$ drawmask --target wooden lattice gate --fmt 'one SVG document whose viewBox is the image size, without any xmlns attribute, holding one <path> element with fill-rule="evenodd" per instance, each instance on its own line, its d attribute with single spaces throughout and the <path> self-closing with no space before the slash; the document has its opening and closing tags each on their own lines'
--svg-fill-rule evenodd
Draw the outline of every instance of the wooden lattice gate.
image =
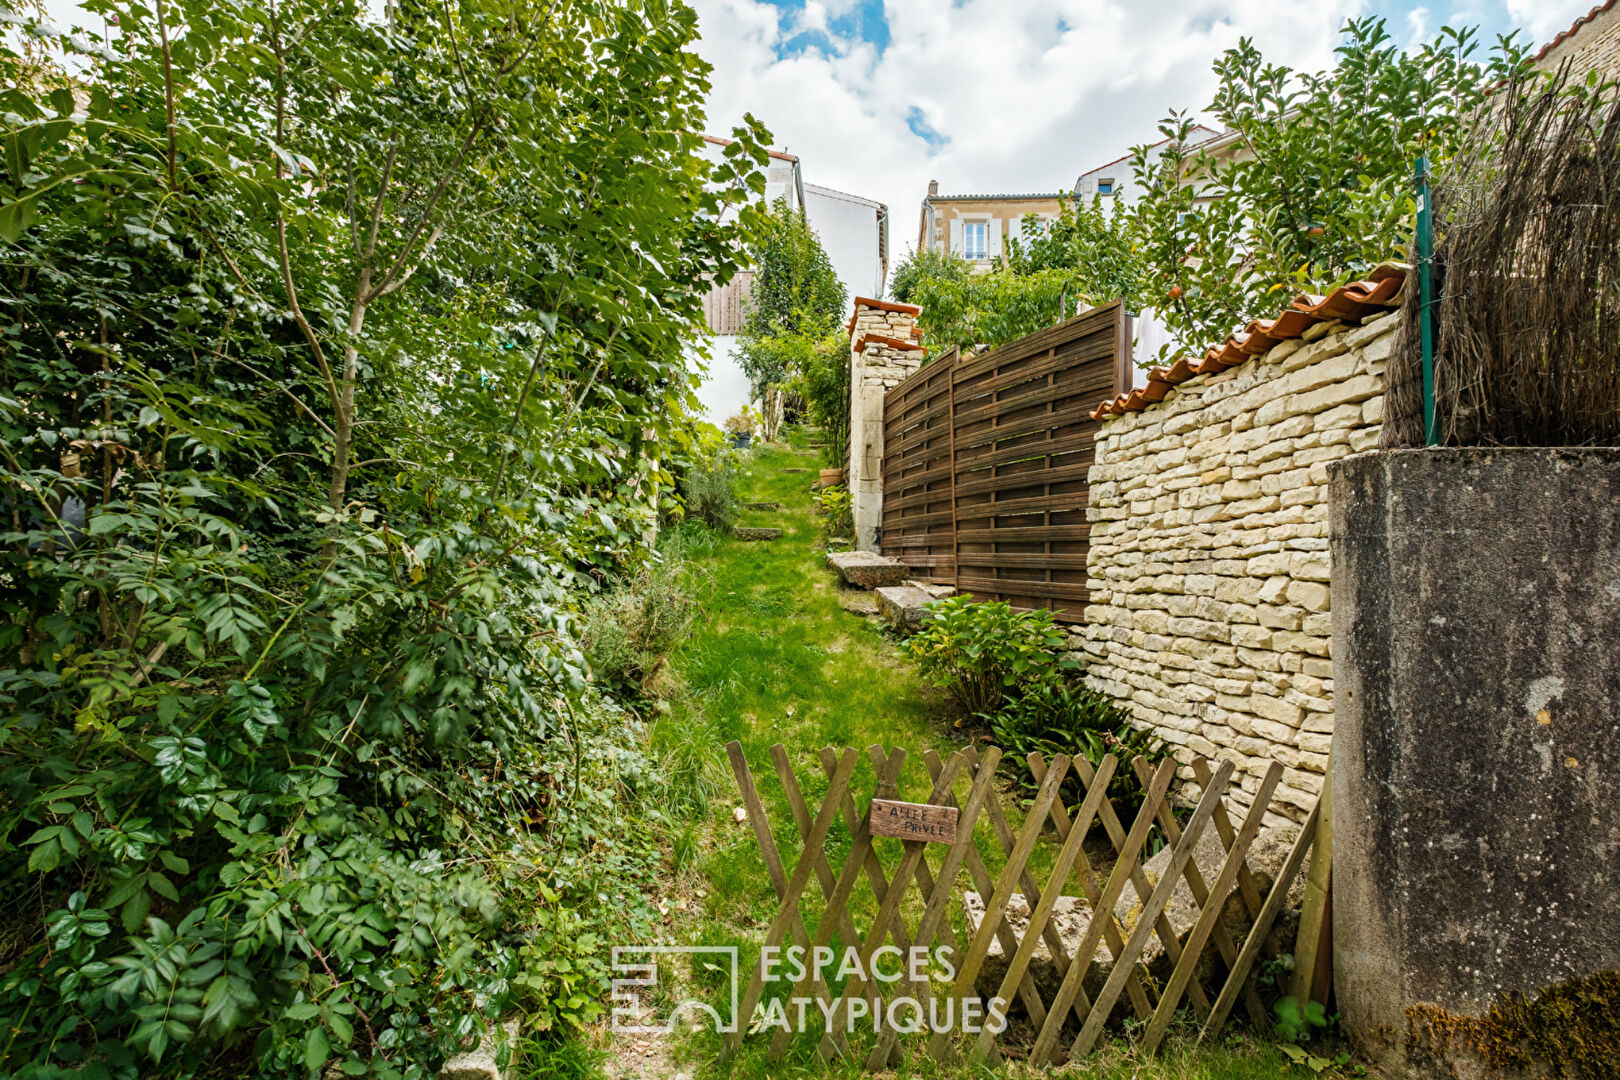
<svg viewBox="0 0 1620 1080">
<path fill-rule="evenodd" d="M 1028 756 L 1038 789 L 1019 823 L 1011 820 L 997 793 L 999 749 L 966 747 L 945 758 L 925 753 L 927 781 L 903 776 L 907 751 L 868 748 L 873 795 L 860 806 L 853 791 L 860 757 L 854 749 L 820 752 L 824 800 L 811 806 L 783 745 L 769 751 L 800 851 L 790 862 L 779 847 L 780 823 L 771 822 L 739 743 L 726 747 L 744 806 L 778 902 L 725 1045 L 728 1055 L 749 1038 L 767 1040 L 774 1058 L 807 1031 L 824 1057 L 859 1055 L 873 1071 L 899 1062 L 901 1040 L 941 1061 L 964 1052 L 986 1062 L 1021 1056 L 1034 1064 L 1058 1063 L 1090 1053 L 1119 1007 L 1139 1020 L 1137 1045 L 1155 1052 L 1184 999 L 1198 1019 L 1201 1040 L 1217 1035 L 1238 1003 L 1262 1030 L 1269 1022 L 1252 980 L 1259 957 L 1276 949 L 1272 928 L 1318 837 L 1318 811 L 1312 811 L 1263 899 L 1246 860 L 1283 769 L 1273 763 L 1236 828 L 1227 813 L 1233 765 L 1195 762 L 1197 804 L 1183 822 L 1171 811 L 1176 762 L 1167 759 L 1152 771 L 1141 758 L 1126 767 L 1110 754 L 1095 768 L 1083 758 Z M 1142 806 L 1129 823 L 1119 818 L 1107 790 L 1123 768 L 1141 785 Z M 1214 880 L 1207 882 L 1191 854 L 1207 828 L 1214 828 L 1226 855 Z M 1179 935 L 1165 916 L 1166 905 L 1183 879 L 1198 909 L 1191 929 Z M 1053 916 L 1065 900 L 1091 913 L 1084 935 L 1070 948 Z M 1172 855 L 1156 881 L 1143 872 L 1145 848 L 1155 828 Z M 1221 917 L 1235 891 L 1252 922 L 1242 942 L 1233 940 Z M 1225 971 L 1212 1000 L 1195 973 L 1210 943 Z M 1031 976 L 1031 963 L 1043 943 L 1062 982 L 1044 991 Z M 1158 980 L 1139 960 L 1154 937 L 1172 966 L 1168 979 Z M 951 920 L 962 909 L 964 874 L 983 903 L 977 925 Z M 847 831 L 847 850 L 839 866 L 829 860 L 829 836 L 840 822 Z M 982 977 L 993 942 L 1007 961 L 999 981 Z M 1115 906 L 1129 887 L 1141 901 L 1130 918 L 1117 919 Z M 1306 940 L 1309 909 L 1302 921 L 1298 956 L 1314 962 L 1317 939 Z M 920 803 L 895 802 L 897 792 L 919 785 L 930 792 Z M 785 980 L 777 968 L 796 946 L 801 961 Z M 884 951 L 907 959 L 885 972 L 876 962 Z M 1018 893 L 1029 918 L 1015 921 L 1007 912 Z"/>
<path fill-rule="evenodd" d="M 1093 436 L 1100 425 L 1088 415 L 1096 401 L 1129 389 L 1132 380 L 1131 319 L 1116 301 L 1002 347 L 968 358 L 953 351 L 933 360 L 885 394 L 881 552 L 908 564 L 917 578 L 950 585 L 984 599 L 1006 599 L 1016 607 L 1051 609 L 1057 621 L 1080 622 L 1087 599 L 1086 579 L 1088 470 L 1093 462 Z"/>
</svg>

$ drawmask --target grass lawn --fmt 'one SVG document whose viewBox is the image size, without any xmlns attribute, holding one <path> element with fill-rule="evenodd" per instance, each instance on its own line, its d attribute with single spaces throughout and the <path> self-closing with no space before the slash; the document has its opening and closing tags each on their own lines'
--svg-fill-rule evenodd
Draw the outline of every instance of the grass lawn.
<svg viewBox="0 0 1620 1080">
<path fill-rule="evenodd" d="M 826 745 L 862 751 L 851 791 L 863 805 L 875 781 L 863 750 L 872 744 L 909 750 L 901 797 L 923 798 L 927 790 L 922 755 L 932 749 L 946 756 L 962 743 L 941 699 L 924 685 L 892 636 L 869 619 L 841 608 L 834 576 L 825 569 L 822 536 L 809 488 L 821 464 L 803 434 L 794 433 L 791 446 L 760 449 L 749 460 L 741 486 L 745 501 L 783 503 L 784 510 L 746 511 L 740 525 L 780 525 L 785 536 L 773 542 L 745 543 L 700 530 L 684 534 L 692 586 L 704 597 L 704 612 L 690 638 L 670 660 L 671 683 L 678 687 L 650 732 L 655 755 L 710 796 L 696 802 L 672 838 L 668 896 L 671 943 L 740 946 L 745 976 L 777 904 L 751 825 L 738 817 L 739 797 L 724 753 L 728 739 L 741 743 L 789 873 L 797 858 L 800 840 L 768 753 L 773 744 L 783 744 L 813 814 L 827 788 L 818 753 Z M 769 1061 L 766 1035 L 751 1037 L 733 1062 L 718 1064 L 719 1038 L 711 1033 L 687 1030 L 667 1039 L 618 1038 L 610 1042 L 609 1075 L 719 1077 L 866 1076 L 858 1062 L 820 1063 L 810 1038 L 798 1038 L 782 1061 Z M 1051 1075 L 1204 1080 L 1277 1077 L 1294 1068 L 1277 1046 L 1238 1037 L 1217 1048 L 1196 1049 L 1175 1038 L 1158 1058 L 1139 1060 L 1126 1041 L 1105 1039 L 1103 1051 Z M 894 1075 L 926 1077 L 1049 1075 L 1014 1066 L 937 1065 L 923 1056 L 917 1038 L 900 1044 L 914 1053 Z M 849 845 L 849 830 L 839 821 L 828 840 L 828 859 L 836 874 Z M 720 989 L 720 975 L 698 967 L 678 993 Z M 858 927 L 867 927 L 874 904 L 864 883 L 850 906 Z M 987 826 L 979 846 L 993 875 L 1000 864 L 998 848 Z M 899 842 L 884 840 L 880 858 L 888 869 L 898 861 Z M 914 889 L 907 908 L 913 928 L 922 905 Z M 813 880 L 805 894 L 819 904 L 822 892 Z"/>
</svg>

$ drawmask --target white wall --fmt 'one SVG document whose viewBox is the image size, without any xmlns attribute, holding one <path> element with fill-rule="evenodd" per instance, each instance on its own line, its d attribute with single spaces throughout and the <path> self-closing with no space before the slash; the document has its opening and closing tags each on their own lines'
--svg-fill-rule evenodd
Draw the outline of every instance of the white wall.
<svg viewBox="0 0 1620 1080">
<path fill-rule="evenodd" d="M 817 234 L 849 296 L 882 297 L 885 283 L 881 261 L 879 207 L 872 201 L 806 183 L 805 196 L 808 221 Z"/>
<path fill-rule="evenodd" d="M 885 284 L 881 258 L 879 204 L 875 201 L 804 183 L 805 209 L 810 224 L 817 233 L 848 295 L 881 298 Z M 717 426 L 750 403 L 750 386 L 737 357 L 738 338 L 722 334 L 706 340 L 709 357 L 706 364 L 697 348 L 688 351 L 688 369 L 695 372 L 707 368 L 697 392 L 702 406 L 702 419 Z M 786 197 L 791 208 L 798 208 L 793 163 L 772 157 L 769 168 L 765 199 L 770 202 Z M 716 161 L 723 156 L 723 146 L 706 142 L 703 152 Z"/>
<path fill-rule="evenodd" d="M 731 335 L 709 337 L 708 346 L 711 354 L 706 364 L 708 371 L 696 392 L 701 404 L 701 419 L 718 427 L 729 417 L 739 412 L 750 400 L 750 385 L 737 356 L 738 337 Z M 696 372 L 704 362 L 700 354 L 694 349 L 688 352 L 688 369 Z"/>
<path fill-rule="evenodd" d="M 1075 193 L 1085 200 L 1099 199 L 1128 203 L 1134 202 L 1141 194 L 1142 190 L 1136 182 L 1131 155 L 1126 155 L 1118 160 L 1100 166 L 1080 175 L 1076 182 Z M 1199 125 L 1190 131 L 1188 147 L 1194 150 L 1200 143 L 1215 137 L 1217 133 L 1212 129 Z M 1114 180 L 1113 195 L 1099 197 L 1096 184 L 1103 179 Z M 1149 157 L 1153 161 L 1157 161 L 1168 147 L 1168 139 L 1154 145 Z"/>
</svg>

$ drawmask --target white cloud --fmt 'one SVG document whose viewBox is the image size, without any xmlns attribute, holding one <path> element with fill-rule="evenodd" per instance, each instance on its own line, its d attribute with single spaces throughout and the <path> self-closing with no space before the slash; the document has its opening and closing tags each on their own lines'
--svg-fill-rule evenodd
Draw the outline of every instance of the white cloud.
<svg viewBox="0 0 1620 1080">
<path fill-rule="evenodd" d="M 1157 124 L 1170 108 L 1202 109 L 1214 93 L 1213 59 L 1243 36 L 1252 37 L 1266 58 L 1306 70 L 1329 66 L 1338 30 L 1347 18 L 1367 13 L 1369 0 L 966 0 L 888 0 L 884 5 L 891 41 L 881 57 L 871 43 L 834 37 L 834 47 L 780 58 L 777 48 L 814 20 L 819 28 L 851 6 L 846 1 L 814 0 L 780 27 L 780 10 L 755 0 L 693 0 L 704 36 L 698 51 L 715 66 L 709 112 L 711 128 L 724 130 L 747 110 L 762 119 L 781 145 L 802 158 L 806 180 L 880 199 L 891 206 L 893 247 L 898 254 L 915 242 L 918 205 L 931 178 L 946 192 L 1016 192 L 1066 188 L 1082 172 L 1124 154 L 1133 144 L 1158 140 Z M 1588 7 L 1592 0 L 1505 0 L 1512 17 L 1543 42 Z M 1412 33 L 1435 22 L 1426 9 L 1410 10 L 1402 3 L 1390 20 Z M 913 109 L 949 142 L 934 150 L 906 125 Z"/>
<path fill-rule="evenodd" d="M 1575 19 L 1587 13 L 1599 0 L 1505 0 L 1505 6 L 1512 25 L 1523 27 L 1538 47 L 1546 43 L 1559 33 L 1568 29 Z"/>
<path fill-rule="evenodd" d="M 695 0 L 704 37 L 698 49 L 715 67 L 709 111 L 711 128 L 724 129 L 749 110 L 770 127 L 779 145 L 802 157 L 806 180 L 880 199 L 891 206 L 893 242 L 898 253 L 915 242 L 917 206 L 931 178 L 955 192 L 1009 192 L 1066 189 L 1080 172 L 1120 156 L 1134 143 L 1157 140 L 1156 125 L 1168 109 L 1207 105 L 1214 88 L 1211 60 L 1243 36 L 1252 36 L 1265 54 L 1308 69 L 1328 65 L 1337 29 L 1361 0 L 1237 0 L 1231 3 L 1111 0 L 972 0 L 959 6 L 932 0 L 891 0 L 885 5 L 891 41 L 882 56 L 867 42 L 842 39 L 830 54 L 817 49 L 779 58 L 778 46 L 822 13 L 800 15 L 781 28 L 778 9 L 751 0 Z M 934 150 L 906 124 L 913 108 L 949 141 Z"/>
<path fill-rule="evenodd" d="M 1430 40 L 1429 23 L 1429 8 L 1420 6 L 1411 10 L 1407 13 L 1408 45 L 1409 49 L 1417 47 Z"/>
</svg>

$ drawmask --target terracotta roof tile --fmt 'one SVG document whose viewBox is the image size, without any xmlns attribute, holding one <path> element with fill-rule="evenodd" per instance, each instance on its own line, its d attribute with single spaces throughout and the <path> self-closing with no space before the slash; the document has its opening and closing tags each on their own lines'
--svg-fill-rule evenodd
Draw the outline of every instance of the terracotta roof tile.
<svg viewBox="0 0 1620 1080">
<path fill-rule="evenodd" d="M 799 160 L 797 156 L 774 150 L 767 149 L 767 153 L 771 158 L 784 161 L 795 162 Z M 730 146 L 735 140 L 703 134 L 702 138 L 713 145 Z"/>
<path fill-rule="evenodd" d="M 1179 358 L 1172 366 L 1150 369 L 1147 384 L 1101 404 L 1089 414 L 1096 420 L 1139 410 L 1163 400 L 1174 386 L 1196 376 L 1217 374 L 1262 354 L 1283 341 L 1299 338 L 1311 326 L 1328 321 L 1360 319 L 1396 305 L 1408 269 L 1402 264 L 1387 263 L 1374 268 L 1365 280 L 1345 285 L 1324 296 L 1301 294 L 1276 319 L 1252 321 L 1244 331 L 1209 349 L 1201 359 Z"/>
<path fill-rule="evenodd" d="M 884 311 L 908 314 L 915 316 L 920 315 L 922 310 L 920 306 L 910 304 L 856 296 L 853 300 L 854 310 L 850 318 L 846 323 L 846 333 L 852 332 L 859 310 L 863 306 L 869 307 Z M 920 332 L 913 328 L 913 335 L 920 337 Z"/>
<path fill-rule="evenodd" d="M 1546 58 L 1551 51 L 1574 35 L 1585 25 L 1601 14 L 1613 8 L 1619 0 L 1607 0 L 1607 2 L 1593 7 L 1588 13 L 1576 19 L 1568 30 L 1562 32 L 1539 50 L 1533 59 L 1538 62 Z"/>
</svg>

